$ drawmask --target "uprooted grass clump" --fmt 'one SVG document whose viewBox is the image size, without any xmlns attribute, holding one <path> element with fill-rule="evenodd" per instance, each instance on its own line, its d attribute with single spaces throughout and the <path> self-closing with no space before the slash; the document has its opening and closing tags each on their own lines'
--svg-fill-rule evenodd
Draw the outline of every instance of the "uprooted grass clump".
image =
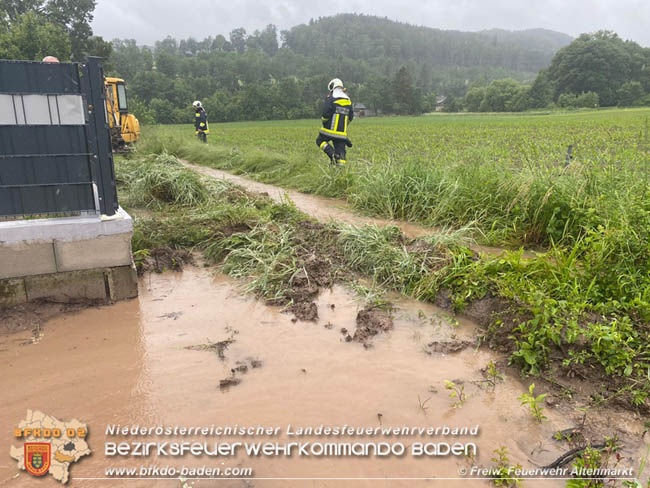
<svg viewBox="0 0 650 488">
<path fill-rule="evenodd" d="M 570 251 L 557 247 L 534 258 L 524 258 L 522 252 L 504 253 L 498 256 L 478 256 L 464 245 L 465 232 L 445 231 L 417 241 L 407 240 L 396 227 L 322 225 L 311 221 L 288 203 L 278 204 L 263 196 L 250 194 L 227 183 L 196 177 L 194 194 L 203 198 L 184 201 L 173 194 L 189 180 L 181 175 L 192 172 L 167 156 L 119 161 L 117 168 L 121 178 L 120 193 L 135 215 L 134 250 L 139 251 L 161 247 L 202 251 L 209 261 L 223 266 L 223 270 L 232 276 L 246 279 L 247 289 L 274 304 L 289 306 L 303 319 L 315 320 L 312 304 L 320 289 L 351 277 L 353 273 L 371 277 L 376 284 L 468 314 L 486 329 L 486 342 L 511 354 L 511 361 L 525 373 L 579 377 L 603 384 L 598 394 L 600 403 L 612 400 L 648 410 L 650 406 L 650 337 L 648 296 L 632 295 L 622 302 L 618 297 L 626 290 L 640 286 L 649 277 L 635 274 L 636 284 L 610 273 L 621 264 L 611 262 L 609 271 L 601 264 L 609 259 L 606 249 L 595 247 L 588 237 L 578 240 Z M 169 182 L 167 193 L 149 193 L 145 198 L 135 192 L 144 192 L 139 182 L 149 170 L 171 173 L 161 179 Z"/>
</svg>

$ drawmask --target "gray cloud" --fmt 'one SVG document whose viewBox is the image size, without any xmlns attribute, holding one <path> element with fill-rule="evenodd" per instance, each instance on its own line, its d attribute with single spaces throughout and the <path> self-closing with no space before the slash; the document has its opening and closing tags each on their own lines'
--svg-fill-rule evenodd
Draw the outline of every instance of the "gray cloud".
<svg viewBox="0 0 650 488">
<path fill-rule="evenodd" d="M 227 37 L 232 28 L 243 27 L 250 33 L 273 22 L 280 29 L 286 29 L 314 18 L 345 12 L 363 13 L 435 28 L 472 31 L 496 27 L 512 30 L 539 27 L 555 30 L 575 36 L 581 33 L 604 29 L 614 30 L 623 38 L 633 40 L 645 46 L 650 46 L 650 3 L 646 0 L 574 0 L 570 2 L 559 0 L 403 0 L 332 0 L 325 2 L 304 2 L 297 0 L 233 0 L 229 2 L 210 0 L 195 0 L 189 3 L 168 0 L 98 0 L 93 27 L 96 33 L 108 39 L 119 38 L 134 38 L 140 43 L 152 44 L 168 35 L 181 39 L 191 36 L 199 40 L 211 35 L 223 34 Z"/>
</svg>

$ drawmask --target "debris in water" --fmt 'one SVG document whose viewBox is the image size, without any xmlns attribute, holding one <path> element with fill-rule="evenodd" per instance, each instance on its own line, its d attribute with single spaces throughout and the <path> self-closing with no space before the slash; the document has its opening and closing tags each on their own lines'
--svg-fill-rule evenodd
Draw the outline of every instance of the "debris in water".
<svg viewBox="0 0 650 488">
<path fill-rule="evenodd" d="M 382 332 L 385 332 L 393 328 L 393 321 L 388 312 L 384 310 L 374 307 L 367 307 L 358 312 L 356 320 L 357 327 L 352 338 L 355 342 L 365 343 L 372 337 Z"/>
<path fill-rule="evenodd" d="M 472 347 L 476 345 L 476 341 L 462 340 L 454 340 L 452 341 L 434 341 L 430 343 L 426 346 L 425 352 L 430 355 L 434 353 L 438 353 L 451 354 L 459 352 L 469 347 Z"/>
<path fill-rule="evenodd" d="M 181 316 L 183 315 L 183 312 L 181 311 L 177 312 L 172 312 L 160 315 L 158 318 L 171 319 L 176 320 Z"/>
<path fill-rule="evenodd" d="M 188 346 L 184 348 L 190 350 L 208 351 L 212 351 L 216 352 L 220 359 L 223 360 L 225 359 L 225 351 L 235 340 L 232 338 L 217 342 L 210 342 L 203 344 Z"/>
<path fill-rule="evenodd" d="M 148 271 L 152 271 L 157 273 L 161 273 L 166 270 L 182 271 L 185 263 L 186 264 L 195 262 L 192 256 L 188 251 L 174 249 L 166 247 L 155 248 L 138 257 L 135 261 L 138 274 L 141 275 Z"/>
<path fill-rule="evenodd" d="M 220 380 L 220 389 L 226 389 L 232 386 L 235 386 L 241 383 L 241 379 L 233 376 L 232 377 Z"/>
<path fill-rule="evenodd" d="M 242 373 L 246 373 L 248 370 L 248 366 L 245 364 L 239 362 L 236 364 L 238 365 L 233 368 L 231 368 L 231 372 L 234 374 L 238 372 Z"/>
<path fill-rule="evenodd" d="M 307 321 L 316 321 L 318 317 L 318 308 L 315 302 L 298 302 L 293 304 L 289 307 L 289 311 L 290 311 L 294 314 L 296 319 Z"/>
<path fill-rule="evenodd" d="M 331 329 L 335 326 L 330 322 L 328 322 L 323 326 L 327 329 Z"/>
</svg>

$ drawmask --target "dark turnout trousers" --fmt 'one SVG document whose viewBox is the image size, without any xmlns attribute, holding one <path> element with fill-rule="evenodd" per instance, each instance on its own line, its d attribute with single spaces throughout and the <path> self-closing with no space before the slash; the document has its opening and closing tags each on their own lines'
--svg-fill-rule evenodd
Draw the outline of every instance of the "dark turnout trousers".
<svg viewBox="0 0 650 488">
<path fill-rule="evenodd" d="M 346 155 L 347 140 L 324 135 L 320 132 L 315 142 L 323 152 L 324 151 L 331 160 L 334 161 L 336 155 L 340 164 L 347 164 Z M 334 147 L 329 144 L 330 140 L 332 142 Z"/>
</svg>

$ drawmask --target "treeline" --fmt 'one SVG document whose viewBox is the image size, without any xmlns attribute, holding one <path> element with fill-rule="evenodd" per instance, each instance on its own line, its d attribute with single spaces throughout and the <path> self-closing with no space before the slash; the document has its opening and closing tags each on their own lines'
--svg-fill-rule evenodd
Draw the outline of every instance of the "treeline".
<svg viewBox="0 0 650 488">
<path fill-rule="evenodd" d="M 63 60 L 82 60 L 89 55 L 103 56 L 106 73 L 126 79 L 131 110 L 144 123 L 186 123 L 192 121 L 191 101 L 202 100 L 212 121 L 291 119 L 318 116 L 328 80 L 337 76 L 344 81 L 353 100 L 383 114 L 419 114 L 442 108 L 447 111 L 520 111 L 556 106 L 569 108 L 578 107 L 650 105 L 650 50 L 607 31 L 582 35 L 573 41 L 566 35 L 541 29 L 512 32 L 495 29 L 476 33 L 453 32 L 414 26 L 371 16 L 344 14 L 319 19 L 279 33 L 274 24 L 248 34 L 244 28 L 233 29 L 227 37 L 221 34 L 201 40 L 167 38 L 150 47 L 137 45 L 135 40 L 114 40 L 111 44 L 92 34 L 90 25 L 96 0 L 0 0 L 0 58 L 39 60 L 46 55 L 54 55 Z"/>
<path fill-rule="evenodd" d="M 281 32 L 282 46 L 278 42 L 277 30 L 273 25 L 247 36 L 244 29 L 234 29 L 227 40 L 222 36 L 197 41 L 189 39 L 178 42 L 169 37 L 151 49 L 137 46 L 135 41 L 115 41 L 111 60 L 119 74 L 130 80 L 130 92 L 134 112 L 146 123 L 185 123 L 191 121 L 190 100 L 202 99 L 212 121 L 291 119 L 317 116 L 327 81 L 335 75 L 344 80 L 354 101 L 362 103 L 378 114 L 419 114 L 436 110 L 486 112 L 522 111 L 553 107 L 570 108 L 612 106 L 650 105 L 650 51 L 609 31 L 584 34 L 557 51 L 536 75 L 479 65 L 469 67 L 437 65 L 443 58 L 413 47 L 385 52 L 392 25 L 401 32 L 419 36 L 424 33 L 444 37 L 441 31 L 414 27 L 366 16 L 339 15 Z M 350 22 L 382 28 L 375 38 L 361 34 L 362 28 L 350 29 Z M 540 43 L 547 46 L 563 42 L 542 30 Z M 370 56 L 371 46 L 384 46 L 383 56 L 355 59 L 346 56 Z M 336 53 L 332 39 L 348 39 Z M 459 50 L 448 49 L 454 63 L 462 63 L 465 57 L 453 58 Z M 503 55 L 517 51 L 508 44 L 503 44 Z M 488 31 L 490 36 L 505 35 L 500 31 Z M 442 104 L 437 102 L 438 95 L 446 98 Z M 422 62 L 416 62 L 418 54 L 424 56 Z"/>
<path fill-rule="evenodd" d="M 523 85 L 512 79 L 497 80 L 485 85 L 473 84 L 462 99 L 452 99 L 446 109 L 451 111 L 492 112 L 511 111 L 515 112 L 556 106 L 564 108 L 587 108 L 617 106 L 650 106 L 650 50 L 630 41 L 624 41 L 615 33 L 608 31 L 600 31 L 593 34 L 583 34 L 567 46 L 558 51 L 548 68 L 541 70 L 531 86 Z"/>
<path fill-rule="evenodd" d="M 408 25 L 370 16 L 343 14 L 318 20 L 279 33 L 273 24 L 249 34 L 242 28 L 234 29 L 227 37 L 220 35 L 199 40 L 191 38 L 178 41 L 170 36 L 151 47 L 140 46 L 133 40 L 114 40 L 110 63 L 114 74 L 127 79 L 133 112 L 144 122 L 169 123 L 185 123 L 191 120 L 190 101 L 198 99 L 204 102 L 211 121 L 260 120 L 313 117 L 318 115 L 328 80 L 336 76 L 343 79 L 353 99 L 383 113 L 419 113 L 435 109 L 436 94 L 463 98 L 469 81 L 484 83 L 507 76 L 520 81 L 532 80 L 540 67 L 547 66 L 557 48 L 570 42 L 571 38 L 562 34 L 540 30 L 512 32 L 494 30 L 484 33 L 451 32 Z"/>
</svg>

